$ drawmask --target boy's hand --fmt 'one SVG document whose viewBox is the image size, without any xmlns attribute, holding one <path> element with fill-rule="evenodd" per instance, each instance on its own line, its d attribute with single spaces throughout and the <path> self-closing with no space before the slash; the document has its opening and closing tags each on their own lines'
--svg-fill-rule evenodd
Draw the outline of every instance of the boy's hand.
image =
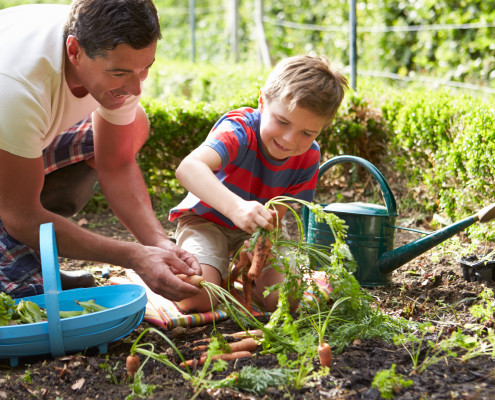
<svg viewBox="0 0 495 400">
<path fill-rule="evenodd" d="M 236 226 L 250 234 L 252 234 L 260 227 L 270 231 L 275 228 L 274 224 L 276 220 L 276 212 L 273 210 L 267 210 L 263 205 L 256 201 L 243 201 L 241 208 L 233 212 L 230 218 Z"/>
</svg>

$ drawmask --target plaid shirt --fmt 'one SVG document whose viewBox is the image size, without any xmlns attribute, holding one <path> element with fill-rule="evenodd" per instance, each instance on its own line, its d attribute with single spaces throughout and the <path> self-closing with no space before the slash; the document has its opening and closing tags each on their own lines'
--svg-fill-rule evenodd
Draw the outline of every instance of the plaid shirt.
<svg viewBox="0 0 495 400">
<path fill-rule="evenodd" d="M 21 243 L 8 234 L 0 219 L 0 291 L 6 293 L 15 298 L 37 295 L 43 293 L 43 285 L 39 250 Z M 46 174 L 71 164 L 92 158 L 94 156 L 92 123 L 91 117 L 87 117 L 55 138 L 51 144 L 44 150 L 43 155 Z"/>
</svg>

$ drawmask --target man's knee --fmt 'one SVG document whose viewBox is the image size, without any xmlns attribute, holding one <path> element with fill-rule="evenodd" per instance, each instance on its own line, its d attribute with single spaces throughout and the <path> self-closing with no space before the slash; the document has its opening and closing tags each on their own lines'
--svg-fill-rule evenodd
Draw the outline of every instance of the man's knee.
<svg viewBox="0 0 495 400">
<path fill-rule="evenodd" d="M 57 214 L 67 217 L 74 215 L 82 209 L 94 195 L 94 186 L 97 181 L 97 172 L 83 161 L 59 169 L 45 176 L 45 182 L 40 196 L 40 200 L 43 206 L 48 210 Z"/>
</svg>

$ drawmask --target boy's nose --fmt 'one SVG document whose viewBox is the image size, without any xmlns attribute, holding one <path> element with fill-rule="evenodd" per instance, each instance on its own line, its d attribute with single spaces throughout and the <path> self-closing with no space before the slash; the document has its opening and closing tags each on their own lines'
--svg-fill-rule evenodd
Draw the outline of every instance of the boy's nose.
<svg viewBox="0 0 495 400">
<path fill-rule="evenodd" d="M 291 130 L 287 130 L 283 136 L 283 140 L 287 143 L 291 143 L 295 140 L 295 136 L 296 132 L 294 130 L 290 129 Z"/>
</svg>

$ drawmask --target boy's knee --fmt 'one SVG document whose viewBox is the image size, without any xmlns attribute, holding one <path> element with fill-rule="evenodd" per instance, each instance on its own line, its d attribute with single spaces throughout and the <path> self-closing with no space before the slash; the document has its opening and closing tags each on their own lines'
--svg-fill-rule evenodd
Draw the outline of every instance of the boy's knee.
<svg viewBox="0 0 495 400">
<path fill-rule="evenodd" d="M 255 299 L 256 303 L 260 305 L 265 311 L 270 312 L 274 312 L 278 307 L 279 291 L 273 291 L 266 296 L 264 296 L 264 289 L 260 290 L 253 288 L 253 298 Z M 293 298 L 289 298 L 289 308 L 291 312 L 295 311 L 299 305 L 299 301 Z"/>
<path fill-rule="evenodd" d="M 206 312 L 211 311 L 213 306 L 217 305 L 218 301 L 216 298 L 210 298 L 203 288 L 204 293 L 194 297 L 185 299 L 176 303 L 180 311 L 184 313 L 199 312 Z"/>
<path fill-rule="evenodd" d="M 177 303 L 177 305 L 182 312 L 204 312 L 211 311 L 213 307 L 218 304 L 218 299 L 212 295 L 211 297 L 205 288 L 203 288 L 200 294 L 183 300 Z M 211 282 L 215 284 L 220 285 L 221 281 L 221 277 L 220 273 L 217 269 L 210 265 L 206 264 L 201 264 L 202 269 L 203 277 L 206 281 Z"/>
<path fill-rule="evenodd" d="M 256 303 L 262 307 L 262 309 L 268 312 L 272 312 L 277 309 L 278 301 L 278 291 L 272 292 L 265 297 L 263 291 L 264 293 L 264 288 L 258 288 L 255 286 L 252 293 L 254 299 Z"/>
</svg>

